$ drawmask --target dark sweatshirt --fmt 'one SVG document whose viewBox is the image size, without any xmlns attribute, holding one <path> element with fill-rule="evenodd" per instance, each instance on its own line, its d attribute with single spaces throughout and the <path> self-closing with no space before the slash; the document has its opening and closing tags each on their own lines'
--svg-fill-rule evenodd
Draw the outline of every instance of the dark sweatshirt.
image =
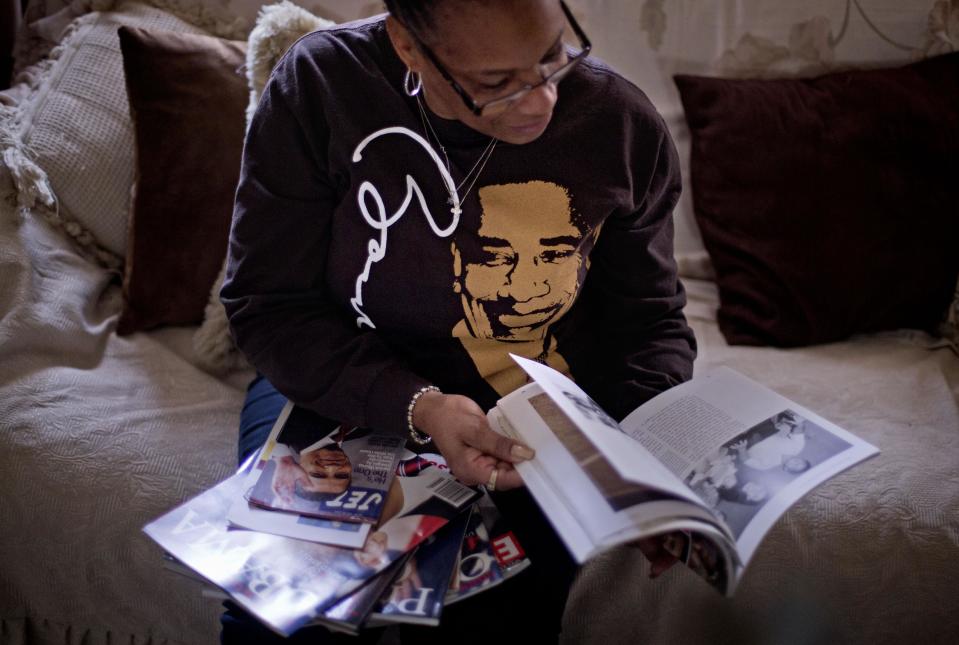
<svg viewBox="0 0 959 645">
<path fill-rule="evenodd" d="M 276 67 L 251 124 L 245 146 L 230 241 L 227 277 L 221 293 L 238 346 L 282 394 L 326 417 L 347 423 L 405 433 L 407 405 L 416 389 L 428 384 L 471 397 L 485 409 L 526 381 L 508 353 L 539 359 L 569 374 L 614 417 L 620 418 L 655 394 L 691 376 L 696 343 L 682 313 L 685 299 L 672 254 L 672 211 L 680 192 L 679 162 L 662 120 L 642 92 L 597 60 L 588 59 L 560 84 L 552 121 L 542 137 L 526 145 L 497 144 L 471 192 L 460 186 L 461 215 L 450 206 L 450 187 L 458 185 L 478 161 L 491 140 L 461 123 L 426 113 L 449 158 L 450 168 L 422 119 L 416 101 L 402 91 L 404 67 L 392 48 L 382 18 L 313 33 L 297 42 Z"/>
</svg>

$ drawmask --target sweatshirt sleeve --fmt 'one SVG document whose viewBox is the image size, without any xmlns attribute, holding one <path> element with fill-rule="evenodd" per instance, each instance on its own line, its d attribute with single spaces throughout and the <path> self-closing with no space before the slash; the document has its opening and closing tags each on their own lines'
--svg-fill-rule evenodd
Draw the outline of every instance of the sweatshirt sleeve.
<svg viewBox="0 0 959 645">
<path fill-rule="evenodd" d="M 593 342 L 586 344 L 594 355 L 583 358 L 587 369 L 576 377 L 599 404 L 617 419 L 621 419 L 637 407 L 660 392 L 691 378 L 696 349 L 695 339 L 683 313 L 686 300 L 673 254 L 673 228 L 672 211 L 682 191 L 678 155 L 662 121 L 656 116 L 644 116 L 626 147 L 626 164 L 630 179 L 633 208 L 612 214 L 605 222 L 590 257 L 591 263 L 584 286 L 582 303 L 589 313 Z"/>
<path fill-rule="evenodd" d="M 246 139 L 230 237 L 226 277 L 220 295 L 227 312 L 236 343 L 258 371 L 291 400 L 335 421 L 387 431 L 405 432 L 406 407 L 414 391 L 429 383 L 405 367 L 375 332 L 358 329 L 353 320 L 331 301 L 325 276 L 337 189 L 326 162 L 329 133 L 322 107 L 322 77 L 314 58 L 294 47 L 275 69 L 254 115 Z"/>
</svg>

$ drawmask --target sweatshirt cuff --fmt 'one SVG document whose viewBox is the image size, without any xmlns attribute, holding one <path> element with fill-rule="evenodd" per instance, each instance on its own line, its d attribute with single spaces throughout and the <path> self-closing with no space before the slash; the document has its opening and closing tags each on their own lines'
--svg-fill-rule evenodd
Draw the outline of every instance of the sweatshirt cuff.
<svg viewBox="0 0 959 645">
<path fill-rule="evenodd" d="M 408 434 L 407 409 L 410 401 L 415 393 L 420 389 L 432 383 L 401 367 L 391 367 L 382 371 L 372 383 L 367 396 L 367 422 L 370 427 L 376 430 L 404 435 Z"/>
</svg>

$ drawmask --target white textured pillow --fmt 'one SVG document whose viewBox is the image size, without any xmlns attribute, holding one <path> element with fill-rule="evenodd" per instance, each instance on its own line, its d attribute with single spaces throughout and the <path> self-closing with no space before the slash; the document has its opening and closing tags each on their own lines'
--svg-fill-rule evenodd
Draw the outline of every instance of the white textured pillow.
<svg viewBox="0 0 959 645">
<path fill-rule="evenodd" d="M 185 17 L 196 24 L 201 24 L 186 16 L 191 15 L 215 18 L 221 21 L 230 20 L 248 32 L 259 22 L 259 12 L 261 8 L 274 3 L 259 0 L 147 0 L 152 4 L 166 9 Z M 385 12 L 384 3 L 380 0 L 297 0 L 295 4 L 315 15 L 322 16 L 340 23 Z"/>
<path fill-rule="evenodd" d="M 57 221 L 72 235 L 82 242 L 91 236 L 99 246 L 120 258 L 125 254 L 131 188 L 134 178 L 134 141 L 117 30 L 120 25 L 194 33 L 206 33 L 197 27 L 159 9 L 138 3 L 120 4 L 118 11 L 90 13 L 74 21 L 63 41 L 51 54 L 52 62 L 44 78 L 40 79 L 31 99 L 23 103 L 19 117 L 18 135 L 23 149 L 44 173 L 57 199 Z"/>
</svg>

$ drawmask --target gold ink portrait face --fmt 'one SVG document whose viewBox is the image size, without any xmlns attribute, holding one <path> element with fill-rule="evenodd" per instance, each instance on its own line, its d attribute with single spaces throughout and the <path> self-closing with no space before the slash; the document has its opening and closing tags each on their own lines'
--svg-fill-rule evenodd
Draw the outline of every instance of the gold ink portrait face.
<svg viewBox="0 0 959 645">
<path fill-rule="evenodd" d="M 473 336 L 511 340 L 529 340 L 543 337 L 548 324 L 560 316 L 571 306 L 578 288 L 580 269 L 583 259 L 579 249 L 584 234 L 575 224 L 568 194 L 562 186 L 542 181 L 521 184 L 490 185 L 478 190 L 482 211 L 478 238 L 479 248 L 467 253 L 453 244 L 454 268 L 467 322 Z"/>
</svg>

